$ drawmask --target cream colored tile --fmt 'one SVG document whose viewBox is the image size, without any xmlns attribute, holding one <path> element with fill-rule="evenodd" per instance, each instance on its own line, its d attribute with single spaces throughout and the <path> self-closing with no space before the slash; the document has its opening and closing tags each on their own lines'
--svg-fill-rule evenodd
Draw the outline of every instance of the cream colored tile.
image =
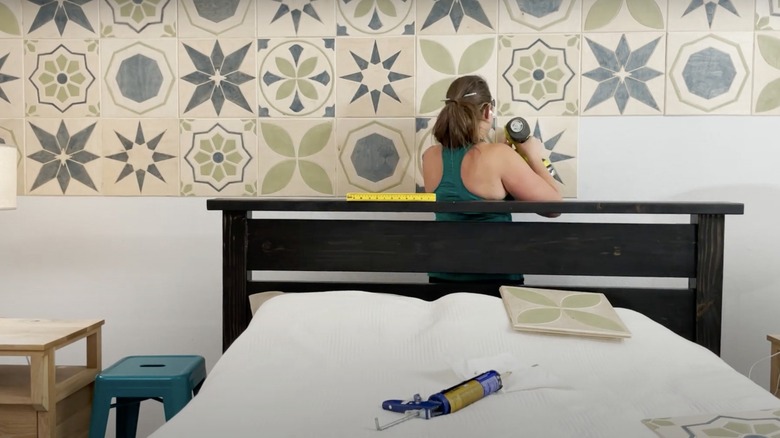
<svg viewBox="0 0 780 438">
<path fill-rule="evenodd" d="M 665 33 L 657 32 L 634 32 L 630 33 L 587 33 L 582 44 L 581 115 L 660 115 L 664 113 L 665 67 Z"/>
<path fill-rule="evenodd" d="M 753 76 L 753 97 L 752 110 L 754 115 L 780 115 L 780 32 L 763 32 L 756 32 L 756 37 Z"/>
<path fill-rule="evenodd" d="M 424 192 L 424 185 L 422 161 L 422 156 L 425 151 L 432 146 L 438 143 L 433 135 L 433 128 L 436 118 L 432 117 L 419 117 L 415 119 L 415 147 L 414 151 L 415 163 L 414 162 L 415 170 L 415 184 L 417 192 Z"/>
<path fill-rule="evenodd" d="M 336 194 L 343 195 L 349 192 L 415 192 L 413 155 L 415 136 L 415 120 L 410 118 L 371 119 L 342 119 L 338 121 L 336 133 L 338 152 L 337 174 L 338 174 Z"/>
<path fill-rule="evenodd" d="M 257 37 L 290 37 L 297 36 L 304 37 L 319 36 L 332 38 L 336 36 L 336 2 L 332 0 L 324 1 L 276 0 L 257 0 Z"/>
<path fill-rule="evenodd" d="M 580 36 L 576 34 L 553 34 L 531 35 L 500 35 L 498 42 L 498 59 L 497 114 L 502 115 L 575 115 L 579 113 L 580 55 Z"/>
<path fill-rule="evenodd" d="M 9 39 L 0 41 L 0 113 L 5 117 L 12 118 L 24 116 L 24 86 L 25 80 L 23 68 L 24 66 L 24 58 L 23 41 L 20 39 Z"/>
<path fill-rule="evenodd" d="M 22 37 L 24 29 L 23 26 L 23 20 L 21 0 L 3 0 L 0 4 L 0 15 L 3 19 L 0 22 L 0 38 L 18 38 Z"/>
<path fill-rule="evenodd" d="M 497 73 L 496 55 L 497 51 L 495 36 L 477 35 L 465 36 L 460 35 L 445 37 L 441 36 L 419 37 L 417 47 L 416 85 L 417 101 L 416 115 L 436 115 L 442 107 L 446 92 L 449 86 L 457 77 L 465 75 L 478 75 L 483 77 L 490 87 L 492 94 L 495 94 Z"/>
<path fill-rule="evenodd" d="M 666 115 L 719 114 L 750 114 L 751 100 L 752 66 L 749 62 L 753 56 L 753 32 L 723 32 L 716 34 L 685 32 L 685 33 L 668 33 L 667 56 Z"/>
<path fill-rule="evenodd" d="M 177 13 L 177 0 L 105 0 L 100 6 L 100 36 L 106 38 L 139 38 L 176 37 Z"/>
<path fill-rule="evenodd" d="M 667 0 L 632 0 L 624 1 L 584 0 L 583 7 L 583 31 L 588 32 L 600 31 L 609 32 L 661 31 L 666 29 Z M 685 0 L 671 0 L 681 3 Z"/>
<path fill-rule="evenodd" d="M 333 117 L 335 113 L 335 66 L 334 39 L 311 38 L 289 39 L 258 39 L 258 67 L 257 74 L 259 87 L 259 117 Z"/>
<path fill-rule="evenodd" d="M 415 42 L 414 37 L 372 38 L 351 38 L 345 37 L 338 40 L 336 56 L 338 71 L 337 87 L 339 91 L 336 98 L 337 117 L 364 117 L 370 114 L 378 116 L 403 116 L 410 117 L 414 115 L 414 74 Z"/>
<path fill-rule="evenodd" d="M 683 31 L 711 31 L 715 32 L 726 31 L 748 31 L 754 29 L 755 19 L 755 5 L 754 0 L 728 0 L 712 1 L 690 0 L 670 0 L 668 10 L 668 30 L 672 32 Z"/>
<path fill-rule="evenodd" d="M 341 36 L 414 35 L 415 9 L 415 2 L 410 0 L 364 1 L 336 0 L 337 8 L 337 35 Z"/>
<path fill-rule="evenodd" d="M 103 176 L 103 194 L 108 195 L 141 196 L 177 196 L 179 192 L 179 163 L 179 119 L 157 119 L 102 119 Z"/>
<path fill-rule="evenodd" d="M 254 37 L 256 30 L 256 21 L 255 0 L 178 0 L 178 20 L 179 26 L 178 35 L 185 38 L 202 37 Z"/>
<path fill-rule="evenodd" d="M 559 33 L 580 32 L 582 27 L 582 4 L 580 0 L 500 0 L 499 9 L 498 29 L 501 34 L 546 32 Z"/>
<path fill-rule="evenodd" d="M 256 59 L 255 42 L 251 39 L 220 38 L 222 39 L 180 39 L 178 46 L 178 73 L 179 113 L 181 117 L 252 117 L 255 113 L 257 80 L 254 72 Z"/>
<path fill-rule="evenodd" d="M 101 66 L 103 70 L 101 77 L 102 114 L 106 117 L 178 117 L 178 89 L 176 69 L 177 43 L 172 39 L 150 40 L 104 39 L 101 43 Z"/>
<path fill-rule="evenodd" d="M 99 0 L 87 0 L 82 2 L 60 1 L 37 2 L 27 1 L 22 2 L 24 33 L 26 38 L 65 38 L 69 39 L 82 38 L 97 38 L 99 26 Z M 43 3 L 40 7 L 37 3 Z"/>
<path fill-rule="evenodd" d="M 416 0 L 417 24 L 417 35 L 424 35 L 482 34 L 496 34 L 497 25 L 498 1 L 470 1 L 466 2 L 450 0 Z"/>
<path fill-rule="evenodd" d="M 181 171 L 181 193 L 186 196 L 256 196 L 258 177 L 256 119 L 180 119 Z"/>
<path fill-rule="evenodd" d="M 29 120 L 26 129 L 25 164 L 26 195 L 99 195 L 102 184 L 102 163 L 100 142 L 101 136 L 101 125 L 96 119 L 73 119 L 42 118 Z"/>
<path fill-rule="evenodd" d="M 25 91 L 26 115 L 32 117 L 96 117 L 100 115 L 100 99 L 98 41 L 94 40 L 25 40 L 25 75 L 29 78 L 25 82 Z"/>
<path fill-rule="evenodd" d="M 279 196 L 330 196 L 335 193 L 336 181 L 336 161 L 335 122 L 333 118 L 317 119 L 266 119 L 259 119 L 258 146 L 259 150 L 258 161 L 260 166 L 258 184 L 258 195 Z"/>
<path fill-rule="evenodd" d="M 755 30 L 780 30 L 780 0 L 756 0 Z"/>
<path fill-rule="evenodd" d="M 25 142 L 25 121 L 22 119 L 0 119 L 0 143 L 16 146 L 18 152 L 17 175 L 17 195 L 24 195 L 25 191 L 25 162 L 24 158 Z"/>
</svg>

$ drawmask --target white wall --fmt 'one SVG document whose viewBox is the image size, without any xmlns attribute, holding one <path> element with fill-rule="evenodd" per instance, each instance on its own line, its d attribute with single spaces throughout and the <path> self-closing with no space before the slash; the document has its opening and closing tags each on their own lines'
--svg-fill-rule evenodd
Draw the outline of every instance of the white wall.
<svg viewBox="0 0 780 438">
<path fill-rule="evenodd" d="M 130 354 L 202 354 L 211 368 L 221 352 L 221 219 L 219 213 L 206 210 L 206 198 L 131 198 L 21 197 L 17 210 L 0 212 L 0 316 L 40 318 L 104 318 L 103 358 L 106 365 Z M 745 203 L 745 215 L 726 217 L 726 241 L 723 358 L 740 372 L 747 373 L 752 363 L 768 354 L 767 333 L 780 332 L 780 297 L 776 273 L 780 238 L 775 219 L 780 212 L 780 177 L 776 172 L 780 151 L 776 133 L 779 118 L 737 117 L 625 117 L 617 118 L 582 118 L 580 127 L 579 200 L 692 201 L 732 201 Z M 162 423 L 162 409 L 153 402 L 145 402 L 138 436 L 146 436 Z M 768 386 L 768 360 L 755 367 L 752 379 Z M 77 361 L 83 352 L 72 348 L 60 355 L 65 361 Z"/>
</svg>

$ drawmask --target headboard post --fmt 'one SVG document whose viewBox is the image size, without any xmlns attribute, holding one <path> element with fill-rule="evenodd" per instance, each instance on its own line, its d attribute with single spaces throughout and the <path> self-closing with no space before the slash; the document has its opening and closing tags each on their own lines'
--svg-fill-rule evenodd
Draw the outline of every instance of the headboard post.
<svg viewBox="0 0 780 438">
<path fill-rule="evenodd" d="M 720 356 L 721 338 L 721 322 L 724 252 L 724 240 L 725 218 L 723 214 L 697 214 L 691 216 L 691 222 L 697 226 L 697 234 L 696 241 L 697 255 L 696 278 L 692 281 L 696 299 L 696 342 L 706 347 Z"/>
<path fill-rule="evenodd" d="M 250 307 L 247 298 L 246 285 L 251 273 L 247 268 L 247 224 L 249 211 L 225 210 L 223 214 L 223 323 L 223 352 L 227 349 L 230 345 L 248 325 L 251 315 Z"/>
</svg>

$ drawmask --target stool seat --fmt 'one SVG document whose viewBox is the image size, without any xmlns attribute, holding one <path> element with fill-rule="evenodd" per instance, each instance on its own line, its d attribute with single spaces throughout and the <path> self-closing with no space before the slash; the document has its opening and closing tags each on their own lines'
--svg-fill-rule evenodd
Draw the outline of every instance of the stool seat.
<svg viewBox="0 0 780 438">
<path fill-rule="evenodd" d="M 205 358 L 197 355 L 144 355 L 126 357 L 100 372 L 95 379 L 95 386 L 90 427 L 90 438 L 104 438 L 110 407 L 117 407 L 116 437 L 124 437 L 135 438 L 140 402 L 151 399 L 163 402 L 166 422 L 175 415 L 197 394 L 206 377 Z M 112 398 L 116 398 L 116 404 L 111 403 Z"/>
</svg>

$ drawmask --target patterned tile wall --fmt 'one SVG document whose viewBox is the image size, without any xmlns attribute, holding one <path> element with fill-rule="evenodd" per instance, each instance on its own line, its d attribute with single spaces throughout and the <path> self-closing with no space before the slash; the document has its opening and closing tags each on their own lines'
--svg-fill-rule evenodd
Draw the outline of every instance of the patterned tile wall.
<svg viewBox="0 0 780 438">
<path fill-rule="evenodd" d="M 780 115 L 780 0 L 134 0 L 0 0 L 0 141 L 19 147 L 19 195 L 157 196 L 329 196 L 354 191 L 419 191 L 421 153 L 434 142 L 430 133 L 448 84 L 460 74 L 483 74 L 496 96 L 499 127 L 514 116 L 525 116 L 544 145 L 566 197 L 577 197 L 578 124 L 582 116 Z"/>
</svg>

